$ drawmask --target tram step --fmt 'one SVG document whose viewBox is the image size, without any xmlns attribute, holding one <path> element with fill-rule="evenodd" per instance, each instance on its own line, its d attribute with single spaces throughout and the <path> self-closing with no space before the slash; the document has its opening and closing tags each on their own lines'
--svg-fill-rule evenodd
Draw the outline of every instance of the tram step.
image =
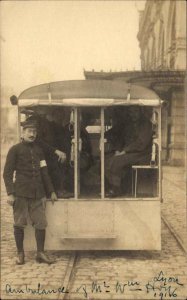
<svg viewBox="0 0 187 300">
<path fill-rule="evenodd" d="M 117 235 L 115 234 L 105 234 L 101 235 L 93 234 L 80 234 L 82 235 L 74 234 L 65 234 L 61 236 L 61 239 L 116 239 L 117 237 Z"/>
</svg>

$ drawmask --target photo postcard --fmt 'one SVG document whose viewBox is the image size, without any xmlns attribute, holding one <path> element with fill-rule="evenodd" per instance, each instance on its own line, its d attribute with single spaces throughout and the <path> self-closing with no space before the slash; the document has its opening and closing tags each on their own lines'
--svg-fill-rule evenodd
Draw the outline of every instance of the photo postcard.
<svg viewBox="0 0 187 300">
<path fill-rule="evenodd" d="M 54 300 L 66 299 L 73 300 L 129 300 L 133 299 L 162 300 L 187 300 L 187 279 L 186 184 L 186 93 L 185 86 L 186 64 L 186 1 L 182 0 L 64 1 L 6 1 L 1 1 L 0 53 L 1 57 L 1 300 L 37 299 Z"/>
</svg>

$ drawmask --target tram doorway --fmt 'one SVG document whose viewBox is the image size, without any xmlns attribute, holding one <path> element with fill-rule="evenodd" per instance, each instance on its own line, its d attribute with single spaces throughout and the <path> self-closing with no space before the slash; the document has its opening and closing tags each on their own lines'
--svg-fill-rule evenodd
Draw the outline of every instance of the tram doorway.
<svg viewBox="0 0 187 300">
<path fill-rule="evenodd" d="M 47 162 L 50 175 L 60 199 L 64 197 L 64 190 L 69 192 L 69 198 L 82 199 L 103 199 L 117 196 L 129 198 L 146 197 L 159 197 L 159 128 L 160 124 L 159 110 L 153 107 L 129 106 L 103 107 L 56 107 L 32 107 L 32 110 L 25 108 L 21 110 L 21 121 L 30 118 L 36 118 L 39 123 L 38 139 L 44 142 L 44 152 L 46 149 L 46 144 L 55 149 L 56 148 L 65 153 L 67 159 L 62 163 L 58 163 L 56 158 L 46 151 Z M 110 189 L 114 187 L 117 181 L 119 191 L 117 195 L 110 193 Z"/>
</svg>

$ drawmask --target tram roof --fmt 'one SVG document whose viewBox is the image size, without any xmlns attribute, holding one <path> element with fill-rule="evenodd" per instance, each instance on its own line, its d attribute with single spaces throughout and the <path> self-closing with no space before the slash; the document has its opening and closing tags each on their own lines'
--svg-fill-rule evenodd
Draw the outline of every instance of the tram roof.
<svg viewBox="0 0 187 300">
<path fill-rule="evenodd" d="M 139 102 L 146 105 L 160 105 L 160 99 L 158 95 L 153 91 L 147 88 L 133 84 L 131 85 L 123 81 L 97 80 L 72 80 L 70 81 L 61 81 L 43 84 L 31 87 L 23 91 L 20 95 L 18 99 L 21 106 L 32 105 L 38 105 L 42 104 L 46 105 L 50 104 L 63 105 L 76 105 L 80 106 L 89 105 L 118 105 L 135 101 L 138 105 Z"/>
</svg>

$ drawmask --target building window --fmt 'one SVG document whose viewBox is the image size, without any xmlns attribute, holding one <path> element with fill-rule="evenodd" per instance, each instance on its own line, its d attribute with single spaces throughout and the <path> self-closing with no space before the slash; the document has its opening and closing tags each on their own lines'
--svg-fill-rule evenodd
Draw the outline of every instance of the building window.
<svg viewBox="0 0 187 300">
<path fill-rule="evenodd" d="M 152 51 L 152 69 L 155 69 L 156 65 L 156 55 L 155 42 L 155 38 L 153 38 Z"/>
<path fill-rule="evenodd" d="M 174 2 L 173 4 L 172 2 L 170 12 L 171 10 L 171 16 L 169 22 L 169 29 L 170 27 L 169 35 L 169 39 L 170 55 L 169 66 L 172 70 L 175 66 L 175 56 L 176 38 L 176 7 Z"/>
</svg>

